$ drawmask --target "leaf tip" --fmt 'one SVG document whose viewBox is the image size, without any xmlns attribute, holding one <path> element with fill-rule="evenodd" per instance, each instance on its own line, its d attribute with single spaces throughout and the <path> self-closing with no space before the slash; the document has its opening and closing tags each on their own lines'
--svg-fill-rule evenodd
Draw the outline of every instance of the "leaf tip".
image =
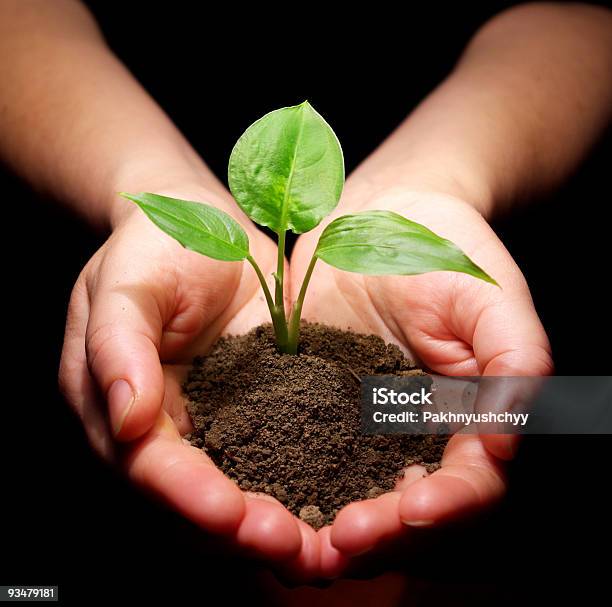
<svg viewBox="0 0 612 607">
<path fill-rule="evenodd" d="M 497 287 L 501 290 L 503 290 L 500 284 L 493 278 L 485 272 L 481 270 L 480 278 L 484 281 Z"/>
<path fill-rule="evenodd" d="M 305 100 L 296 106 L 298 110 L 305 111 L 303 110 L 317 113 L 316 112 L 311 104 L 308 99 L 305 99 Z"/>
<path fill-rule="evenodd" d="M 118 192 L 118 195 L 126 199 L 136 203 L 138 202 L 137 197 L 136 195 L 128 193 L 129 192 Z"/>
</svg>

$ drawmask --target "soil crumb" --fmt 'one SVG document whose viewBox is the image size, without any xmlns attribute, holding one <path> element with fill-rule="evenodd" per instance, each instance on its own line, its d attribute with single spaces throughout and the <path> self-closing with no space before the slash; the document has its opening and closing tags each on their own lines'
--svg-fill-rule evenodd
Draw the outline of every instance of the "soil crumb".
<svg viewBox="0 0 612 607">
<path fill-rule="evenodd" d="M 299 356 L 278 354 L 271 325 L 263 325 L 244 335 L 221 338 L 207 356 L 196 358 L 184 386 L 194 430 L 188 437 L 192 444 L 205 450 L 222 471 L 244 490 L 269 494 L 315 528 L 331 523 L 339 509 L 351 502 L 376 496 L 393 489 L 406 464 L 421 463 L 431 472 L 438 467 L 447 438 L 439 435 L 405 435 L 367 436 L 360 433 L 360 375 L 421 374 L 395 345 L 386 344 L 379 336 L 358 334 L 312 323 L 302 323 Z"/>
</svg>

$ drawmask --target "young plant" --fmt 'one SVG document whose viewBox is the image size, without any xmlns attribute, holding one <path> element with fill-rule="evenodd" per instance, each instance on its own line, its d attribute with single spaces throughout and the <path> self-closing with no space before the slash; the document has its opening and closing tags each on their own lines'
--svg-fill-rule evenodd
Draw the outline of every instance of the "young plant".
<svg viewBox="0 0 612 607">
<path fill-rule="evenodd" d="M 344 183 L 344 165 L 341 147 L 332 129 L 307 101 L 299 105 L 282 108 L 267 114 L 250 126 L 237 142 L 230 156 L 228 178 L 231 191 L 239 206 L 255 223 L 270 228 L 278 236 L 278 253 L 273 296 L 256 261 L 250 254 L 248 237 L 241 225 L 226 213 L 203 203 L 175 199 L 150 193 L 133 194 L 121 193 L 124 197 L 136 203 L 154 223 L 186 248 L 215 259 L 226 261 L 248 261 L 253 267 L 261 284 L 270 312 L 278 347 L 281 352 L 295 354 L 298 348 L 301 313 L 307 289 L 315 264 L 319 259 L 341 270 L 372 275 L 410 275 L 443 270 L 466 273 L 493 284 L 498 284 L 472 261 L 453 243 L 440 237 L 425 227 L 390 211 L 369 211 L 341 216 L 330 223 L 322 233 L 307 270 L 298 296 L 287 319 L 284 303 L 284 257 L 287 230 L 299 234 L 312 230 L 337 206 Z"/>
</svg>

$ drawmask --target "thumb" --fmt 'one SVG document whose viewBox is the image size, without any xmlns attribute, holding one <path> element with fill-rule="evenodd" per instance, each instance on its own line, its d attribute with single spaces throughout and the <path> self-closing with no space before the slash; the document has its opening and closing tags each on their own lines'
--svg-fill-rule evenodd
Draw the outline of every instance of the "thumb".
<svg viewBox="0 0 612 607">
<path fill-rule="evenodd" d="M 164 379 L 158 350 L 162 329 L 161 316 L 153 295 L 141 292 L 137 288 L 101 287 L 97 288 L 91 303 L 91 308 L 86 335 L 86 348 L 88 367 L 108 403 L 111 428 L 115 437 L 121 440 L 131 440 L 141 436 L 151 428 L 158 416 L 163 402 L 164 390 Z"/>
</svg>

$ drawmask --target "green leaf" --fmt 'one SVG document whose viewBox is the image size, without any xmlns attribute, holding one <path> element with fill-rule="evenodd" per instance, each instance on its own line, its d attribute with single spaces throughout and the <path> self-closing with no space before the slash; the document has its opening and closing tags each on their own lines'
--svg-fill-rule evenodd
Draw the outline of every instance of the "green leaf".
<svg viewBox="0 0 612 607">
<path fill-rule="evenodd" d="M 387 211 L 368 211 L 360 213 L 342 216 L 331 222 L 324 230 L 319 240 L 315 255 L 327 263 L 342 270 L 372 275 L 412 275 L 435 271 L 452 271 L 466 273 L 493 284 L 497 282 L 470 260 L 454 243 L 439 236 L 420 224 L 411 221 L 396 213 Z"/>
<path fill-rule="evenodd" d="M 235 145 L 230 158 L 228 175 L 229 185 L 235 199 L 246 214 L 258 224 L 269 227 L 278 234 L 290 230 L 296 233 L 303 233 L 312 229 L 337 206 L 344 182 L 344 165 L 342 151 L 338 140 L 331 128 L 307 101 L 299 105 L 280 109 L 267 114 L 250 126 Z"/>
<path fill-rule="evenodd" d="M 135 202 L 156 225 L 186 248 L 211 258 L 224 261 L 243 261 L 249 254 L 249 241 L 246 233 L 239 223 L 226 213 L 212 206 L 202 203 L 177 199 L 150 193 L 131 194 L 121 193 L 123 197 Z"/>
</svg>

